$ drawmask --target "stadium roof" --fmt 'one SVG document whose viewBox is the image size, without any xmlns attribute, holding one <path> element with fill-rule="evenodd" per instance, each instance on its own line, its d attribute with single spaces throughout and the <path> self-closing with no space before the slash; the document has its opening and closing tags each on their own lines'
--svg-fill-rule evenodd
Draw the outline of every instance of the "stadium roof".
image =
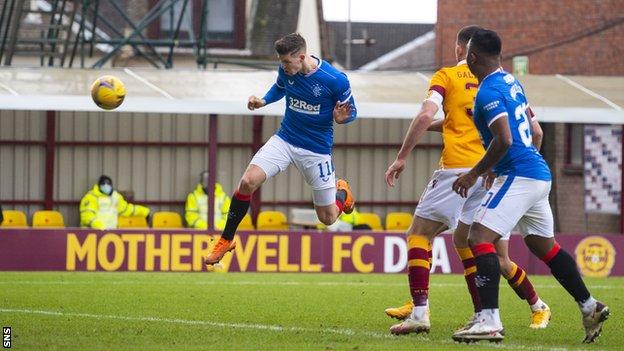
<svg viewBox="0 0 624 351">
<path fill-rule="evenodd" d="M 90 100 L 89 88 L 92 82 L 101 75 L 110 74 L 118 76 L 126 85 L 127 94 L 125 102 L 116 112 L 171 113 L 251 115 L 257 114 L 272 115 L 283 115 L 284 100 L 257 111 L 246 110 L 246 101 L 249 95 L 263 95 L 276 78 L 276 72 L 266 71 L 221 71 L 135 69 L 95 70 L 40 68 L 1 68 L 0 73 L 0 110 L 102 111 Z M 526 89 L 530 103 L 539 120 L 546 122 L 624 124 L 624 77 L 548 76 L 536 76 L 528 75 L 520 78 Z M 359 117 L 368 118 L 413 118 L 425 96 L 431 72 L 361 72 L 353 71 L 349 75 L 358 106 Z"/>
</svg>

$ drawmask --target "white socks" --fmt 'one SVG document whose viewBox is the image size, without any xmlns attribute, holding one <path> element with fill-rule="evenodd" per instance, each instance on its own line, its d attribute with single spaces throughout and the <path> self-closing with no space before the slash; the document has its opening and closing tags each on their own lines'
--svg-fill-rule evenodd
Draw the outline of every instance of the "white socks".
<svg viewBox="0 0 624 351">
<path fill-rule="evenodd" d="M 593 312 L 596 306 L 596 302 L 597 302 L 591 295 L 587 300 L 578 303 L 581 310 L 584 315 L 591 314 L 589 313 Z"/>
<path fill-rule="evenodd" d="M 535 304 L 531 305 L 530 306 L 532 312 L 535 312 L 540 310 L 547 309 L 548 307 L 539 297 L 537 301 Z"/>
<path fill-rule="evenodd" d="M 485 323 L 489 325 L 498 327 L 502 327 L 502 323 L 500 319 L 499 309 L 498 308 L 496 309 L 484 309 L 479 313 L 481 313 L 481 317 L 485 319 Z"/>
<path fill-rule="evenodd" d="M 429 308 L 428 301 L 426 306 L 414 306 L 412 311 L 412 315 L 411 316 L 413 319 L 420 320 L 424 319 L 426 314 L 428 317 L 428 310 Z"/>
</svg>

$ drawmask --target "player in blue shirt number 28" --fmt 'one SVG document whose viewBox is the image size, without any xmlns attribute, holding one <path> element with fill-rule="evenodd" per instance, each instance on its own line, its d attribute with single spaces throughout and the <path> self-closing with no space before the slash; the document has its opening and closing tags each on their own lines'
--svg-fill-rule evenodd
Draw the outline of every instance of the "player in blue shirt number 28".
<svg viewBox="0 0 624 351">
<path fill-rule="evenodd" d="M 476 281 L 483 309 L 475 319 L 473 325 L 454 334 L 453 339 L 466 342 L 482 340 L 501 341 L 504 337 L 502 322 L 499 315 L 498 296 L 500 273 L 499 261 L 493 243 L 507 236 L 517 226 L 531 252 L 549 266 L 552 274 L 579 305 L 586 334 L 583 342 L 591 343 L 600 335 L 603 324 L 609 314 L 609 308 L 592 297 L 579 273 L 574 260 L 555 240 L 553 218 L 548 199 L 551 186 L 551 175 L 547 164 L 532 143 L 529 117 L 527 113 L 529 105 L 522 85 L 510 74 L 501 69 L 501 41 L 496 32 L 482 29 L 473 34 L 468 44 L 467 63 L 471 72 L 479 79 L 479 87 L 474 104 L 473 119 L 487 151 L 474 168 L 460 176 L 452 186 L 455 191 L 463 197 L 479 178 L 493 169 L 497 177 L 476 213 L 469 235 L 469 243 L 474 254 L 477 268 Z"/>
<path fill-rule="evenodd" d="M 312 188 L 314 206 L 319 220 L 324 224 L 329 225 L 335 222 L 342 212 L 351 213 L 354 207 L 354 200 L 348 183 L 341 178 L 336 181 L 334 165 L 332 161 L 333 129 L 334 123 L 343 124 L 353 121 L 358 116 L 348 77 L 325 61 L 306 53 L 306 42 L 300 34 L 292 33 L 275 42 L 275 48 L 280 64 L 277 80 L 263 98 L 252 96 L 248 98 L 247 107 L 251 110 L 255 110 L 286 97 L 286 110 L 280 128 L 254 156 L 242 177 L 232 199 L 226 224 L 220 239 L 204 262 L 208 265 L 212 265 L 220 261 L 223 255 L 235 248 L 234 233 L 249 208 L 251 196 L 266 180 L 287 169 L 290 164 L 294 165 Z"/>
</svg>

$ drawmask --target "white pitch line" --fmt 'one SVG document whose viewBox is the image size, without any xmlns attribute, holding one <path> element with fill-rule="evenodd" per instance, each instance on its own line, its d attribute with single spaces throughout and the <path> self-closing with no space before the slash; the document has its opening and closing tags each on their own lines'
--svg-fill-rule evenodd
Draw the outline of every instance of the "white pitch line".
<svg viewBox="0 0 624 351">
<path fill-rule="evenodd" d="M 136 317 L 130 316 L 67 312 L 38 310 L 0 308 L 0 312 L 9 313 L 31 314 L 55 316 L 68 317 L 77 317 L 99 319 L 108 319 L 130 321 L 149 322 L 198 325 L 210 327 L 240 329 L 261 330 L 283 332 L 312 332 L 324 334 L 335 334 L 351 336 L 362 335 L 377 338 L 388 338 L 392 337 L 391 335 L 364 331 L 358 331 L 350 329 L 318 328 L 290 327 L 286 326 L 263 324 L 231 323 L 200 320 L 192 320 L 173 318 L 147 317 Z"/>
<path fill-rule="evenodd" d="M 556 77 L 561 80 L 578 89 L 595 98 L 600 100 L 611 107 L 618 111 L 622 111 L 623 109 L 622 107 L 613 102 L 607 98 L 595 92 L 568 78 L 560 74 L 556 74 Z"/>
<path fill-rule="evenodd" d="M 417 75 L 426 82 L 429 83 L 430 81 L 430 77 L 429 77 L 424 74 L 420 72 L 416 72 Z"/>
<path fill-rule="evenodd" d="M 10 93 L 15 96 L 19 96 L 19 93 L 11 88 L 5 84 L 1 82 L 0 83 L 0 87 L 4 88 L 6 90 Z"/>
<path fill-rule="evenodd" d="M 111 315 L 71 312 L 66 312 L 43 310 L 16 309 L 0 308 L 0 312 L 7 313 L 28 314 L 63 317 L 72 317 L 89 318 L 101 320 L 105 319 L 120 320 L 134 322 L 146 322 L 194 325 L 209 327 L 222 328 L 257 330 L 279 332 L 292 332 L 297 333 L 304 332 L 308 332 L 324 334 L 333 334 L 349 336 L 365 336 L 380 339 L 398 338 L 390 334 L 367 331 L 359 331 L 350 329 L 328 328 L 312 328 L 285 326 L 264 324 L 231 323 L 200 320 L 191 320 L 175 318 L 145 317 L 138 317 L 118 315 Z M 554 348 L 535 346 L 530 346 L 511 344 L 482 344 L 478 345 L 498 349 L 509 349 L 563 351 L 569 350 L 566 348 Z M 432 340 L 426 337 L 421 337 L 422 341 L 434 344 L 458 345 L 458 343 L 448 340 Z"/>
<path fill-rule="evenodd" d="M 169 99 L 175 99 L 175 98 L 164 90 L 150 82 L 146 79 L 142 77 L 128 68 L 125 68 L 124 71 L 125 72 L 143 83 L 154 90 L 158 92 Z"/>
<path fill-rule="evenodd" d="M 0 281 L 0 285 L 77 285 L 135 285 L 139 284 L 152 285 L 178 285 L 182 284 L 195 285 L 219 285 L 242 286 L 254 285 L 263 286 L 358 286 L 362 287 L 373 286 L 404 287 L 406 283 L 361 282 L 334 282 L 330 281 L 322 282 L 307 282 L 285 281 L 274 282 L 266 281 L 199 281 L 187 282 L 173 281 L 169 282 L 155 281 L 148 282 L 134 281 L 108 281 L 102 280 L 100 281 Z M 624 289 L 624 286 L 594 285 L 588 285 L 589 289 L 612 290 L 619 290 Z M 465 287 L 466 285 L 462 283 L 430 283 L 430 287 Z M 548 289 L 561 289 L 561 285 L 549 284 L 534 284 L 535 288 Z"/>
</svg>

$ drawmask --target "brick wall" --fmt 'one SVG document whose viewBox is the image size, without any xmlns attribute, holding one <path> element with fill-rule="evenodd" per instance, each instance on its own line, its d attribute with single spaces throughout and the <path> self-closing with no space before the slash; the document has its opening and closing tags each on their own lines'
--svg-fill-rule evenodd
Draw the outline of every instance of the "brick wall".
<svg viewBox="0 0 624 351">
<path fill-rule="evenodd" d="M 564 233 L 620 233 L 619 215 L 602 214 L 585 212 L 585 189 L 582 169 L 572 170 L 566 167 L 566 128 L 564 124 L 543 124 L 544 134 L 544 142 L 541 152 L 549 164 L 554 180 L 550 196 L 550 200 L 554 215 L 556 231 Z"/>
<path fill-rule="evenodd" d="M 584 204 L 584 182 L 582 170 L 572 171 L 566 168 L 566 128 L 564 124 L 552 124 L 554 132 L 554 140 L 555 147 L 554 158 L 550 160 L 549 164 L 555 180 L 551 191 L 556 199 L 556 205 L 554 209 L 554 213 L 557 225 L 557 231 L 562 232 L 570 232 L 575 233 L 587 231 Z"/>
<path fill-rule="evenodd" d="M 624 75 L 624 45 L 620 45 L 624 40 L 624 0 L 550 0 L 546 1 L 534 0 L 516 1 L 512 7 L 509 1 L 501 0 L 487 0 L 462 2 L 450 0 L 438 0 L 438 22 L 436 28 L 436 61 L 439 66 L 454 65 L 454 44 L 457 31 L 465 25 L 476 24 L 497 31 L 503 40 L 503 53 L 504 57 L 559 41 L 565 40 L 592 30 L 597 30 L 611 23 L 613 27 L 553 48 L 548 48 L 529 55 L 530 74 L 545 74 Z M 511 59 L 504 59 L 504 68 L 511 70 Z"/>
</svg>

